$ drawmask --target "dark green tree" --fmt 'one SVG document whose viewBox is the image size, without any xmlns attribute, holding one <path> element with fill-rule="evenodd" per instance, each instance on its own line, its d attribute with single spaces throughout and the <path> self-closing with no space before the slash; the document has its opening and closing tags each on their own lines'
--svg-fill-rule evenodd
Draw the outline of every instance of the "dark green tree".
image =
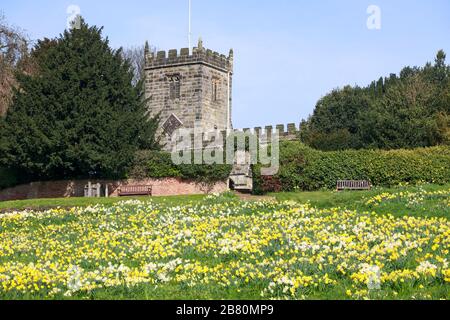
<svg viewBox="0 0 450 320">
<path fill-rule="evenodd" d="M 361 140 L 360 123 L 359 119 L 366 116 L 370 106 L 370 100 L 368 94 L 358 87 L 353 88 L 348 85 L 341 90 L 334 90 L 328 95 L 319 100 L 306 128 L 308 128 L 310 132 L 302 132 L 302 135 L 310 146 L 324 150 L 332 150 L 354 148 L 359 148 L 364 144 Z"/>
<path fill-rule="evenodd" d="M 142 83 L 132 86 L 133 72 L 130 62 L 124 59 L 121 50 L 111 49 L 107 38 L 102 38 L 102 28 L 90 26 L 82 20 L 80 28 L 66 31 L 56 39 L 39 41 L 32 53 L 38 68 L 34 75 L 18 75 L 20 90 L 16 90 L 12 105 L 1 126 L 0 151 L 0 165 L 21 173 L 22 178 L 31 179 L 48 179 L 90 177 L 118 178 L 124 175 L 138 148 L 157 149 L 158 145 L 155 136 L 158 119 L 149 119 L 145 112 Z"/>
<path fill-rule="evenodd" d="M 310 146 L 323 150 L 338 150 L 352 148 L 377 148 L 390 149 L 423 147 L 449 143 L 450 93 L 450 67 L 446 64 L 444 51 L 440 50 L 437 54 L 434 63 L 427 63 L 423 68 L 413 67 L 406 67 L 401 71 L 399 76 L 392 74 L 388 77 L 374 81 L 368 86 L 363 88 L 346 86 L 342 89 L 336 89 L 321 99 L 317 104 L 313 114 L 302 126 L 301 139 Z"/>
</svg>

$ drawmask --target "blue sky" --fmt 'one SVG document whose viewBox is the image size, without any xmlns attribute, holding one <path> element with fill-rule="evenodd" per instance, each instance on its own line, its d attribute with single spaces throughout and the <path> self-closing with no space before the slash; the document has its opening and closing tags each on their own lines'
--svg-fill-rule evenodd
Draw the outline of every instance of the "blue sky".
<svg viewBox="0 0 450 320">
<path fill-rule="evenodd" d="M 206 47 L 225 54 L 233 47 L 235 54 L 235 68 L 233 100 L 233 124 L 238 128 L 295 122 L 298 123 L 312 112 L 318 99 L 334 88 L 350 84 L 367 85 L 370 81 L 400 70 L 405 65 L 422 65 L 433 60 L 438 49 L 444 49 L 450 57 L 450 0 L 309 0 L 193 0 L 192 23 L 194 44 L 201 35 Z M 108 36 L 113 47 L 142 45 L 146 39 L 153 45 L 165 50 L 187 46 L 188 0 L 130 0 L 124 1 L 90 0 L 46 0 L 36 1 L 14 0 L 1 0 L 0 9 L 11 23 L 25 29 L 33 39 L 57 36 L 66 27 L 67 7 L 72 4 L 78 5 L 88 23 L 104 26 L 104 34 Z M 369 30 L 365 24 L 368 18 L 367 9 L 369 5 L 378 5 L 381 10 L 381 30 Z"/>
</svg>

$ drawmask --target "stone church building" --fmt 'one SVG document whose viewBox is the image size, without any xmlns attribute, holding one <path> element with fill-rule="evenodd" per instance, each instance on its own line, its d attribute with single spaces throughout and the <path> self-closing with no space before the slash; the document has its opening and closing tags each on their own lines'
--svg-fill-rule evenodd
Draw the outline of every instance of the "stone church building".
<svg viewBox="0 0 450 320">
<path fill-rule="evenodd" d="M 232 121 L 232 90 L 233 68 L 233 50 L 226 56 L 204 48 L 201 39 L 191 53 L 189 49 L 162 51 L 155 53 L 151 52 L 146 44 L 145 57 L 145 93 L 148 103 L 149 116 L 160 114 L 160 126 L 158 134 L 162 136 L 161 142 L 166 145 L 166 151 L 172 151 L 173 143 L 171 139 L 174 132 L 179 128 L 192 129 L 197 128 L 204 132 L 216 130 L 229 132 L 233 130 Z M 88 181 L 78 181 L 53 181 L 32 183 L 18 186 L 0 191 L 0 201 L 39 198 L 54 198 L 84 195 Z M 160 196 L 203 193 L 196 183 L 180 181 L 174 178 L 149 180 L 136 182 L 140 184 L 152 185 L 153 195 Z M 229 179 L 229 185 L 235 190 L 247 192 L 252 190 L 253 184 L 251 165 L 246 156 L 243 164 L 235 160 Z M 295 124 L 290 123 L 285 131 L 283 125 L 260 127 L 252 129 L 256 136 L 260 139 L 260 143 L 267 141 L 274 128 L 282 140 L 292 140 L 297 138 L 298 132 Z M 96 180 L 88 182 L 108 185 L 109 196 L 117 196 L 120 188 L 123 184 L 136 183 L 135 181 L 105 181 Z M 223 182 L 215 186 L 214 192 L 222 192 L 228 189 L 228 185 Z M 247 132 L 251 129 L 244 129 L 240 132 Z"/>
<path fill-rule="evenodd" d="M 186 48 L 180 50 L 160 51 L 156 53 L 150 52 L 146 45 L 145 58 L 145 94 L 148 101 L 148 109 L 151 116 L 160 114 L 160 121 L 161 125 L 159 134 L 162 134 L 162 142 L 166 144 L 166 149 L 171 150 L 170 138 L 175 131 L 180 128 L 192 129 L 197 128 L 204 132 L 216 129 L 221 131 L 232 129 L 232 87 L 233 65 L 233 50 L 230 50 L 228 57 L 204 48 L 200 39 L 197 47 L 193 48 L 192 53 Z"/>
<path fill-rule="evenodd" d="M 191 53 L 187 47 L 179 50 L 160 51 L 156 53 L 150 51 L 147 44 L 145 52 L 145 95 L 148 102 L 148 109 L 150 117 L 160 114 L 160 126 L 158 134 L 166 151 L 173 151 L 174 144 L 173 133 L 178 129 L 195 129 L 201 132 L 209 132 L 216 130 L 229 132 L 233 129 L 232 122 L 232 89 L 233 67 L 233 49 L 230 50 L 228 56 L 204 48 L 200 38 L 197 47 L 193 48 Z M 244 163 L 239 163 L 236 159 L 230 177 L 236 190 L 252 190 L 252 174 L 250 159 L 247 154 Z M 289 124 L 286 132 L 283 125 L 277 125 L 276 129 L 282 139 L 296 139 L 297 132 L 295 124 Z M 267 141 L 273 130 L 272 126 L 266 126 L 263 131 L 260 127 L 254 128 L 254 132 L 262 141 Z M 246 132 L 251 129 L 244 129 L 241 131 Z"/>
</svg>

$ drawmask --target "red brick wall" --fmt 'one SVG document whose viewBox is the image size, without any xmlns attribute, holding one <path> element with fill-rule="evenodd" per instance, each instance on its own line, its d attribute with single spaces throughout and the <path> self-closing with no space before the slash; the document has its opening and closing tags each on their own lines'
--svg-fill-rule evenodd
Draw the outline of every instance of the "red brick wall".
<svg viewBox="0 0 450 320">
<path fill-rule="evenodd" d="M 211 193 L 220 193 L 228 190 L 228 186 L 226 182 L 220 182 L 215 184 L 211 189 L 191 181 L 184 181 L 174 178 L 168 178 L 166 179 L 156 179 L 115 181 L 107 180 L 91 180 L 92 183 L 101 183 L 103 186 L 108 183 L 109 194 L 113 197 L 118 196 L 117 192 L 119 187 L 124 184 L 149 185 L 153 185 L 153 196 L 187 195 Z M 84 197 L 84 187 L 88 184 L 88 180 L 73 180 L 71 181 L 60 181 L 38 182 L 18 186 L 0 191 L 0 201 L 17 200 L 43 198 Z"/>
</svg>

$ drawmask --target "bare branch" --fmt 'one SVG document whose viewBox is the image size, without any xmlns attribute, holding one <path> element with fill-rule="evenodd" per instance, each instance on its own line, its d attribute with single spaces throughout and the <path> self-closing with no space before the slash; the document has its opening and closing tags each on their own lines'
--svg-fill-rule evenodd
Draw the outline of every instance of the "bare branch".
<svg viewBox="0 0 450 320">
<path fill-rule="evenodd" d="M 141 46 L 135 47 L 130 47 L 123 50 L 123 57 L 131 63 L 133 70 L 134 74 L 133 83 L 134 85 L 144 78 L 145 58 L 145 45 Z M 152 52 L 156 52 L 156 48 L 154 47 L 149 48 Z"/>
<path fill-rule="evenodd" d="M 29 42 L 23 31 L 16 27 L 10 26 L 6 21 L 5 17 L 0 12 L 0 116 L 4 114 L 11 102 L 13 89 L 17 84 L 15 77 L 15 71 L 25 71 L 27 68 L 25 61 L 29 54 L 28 44 Z"/>
</svg>

